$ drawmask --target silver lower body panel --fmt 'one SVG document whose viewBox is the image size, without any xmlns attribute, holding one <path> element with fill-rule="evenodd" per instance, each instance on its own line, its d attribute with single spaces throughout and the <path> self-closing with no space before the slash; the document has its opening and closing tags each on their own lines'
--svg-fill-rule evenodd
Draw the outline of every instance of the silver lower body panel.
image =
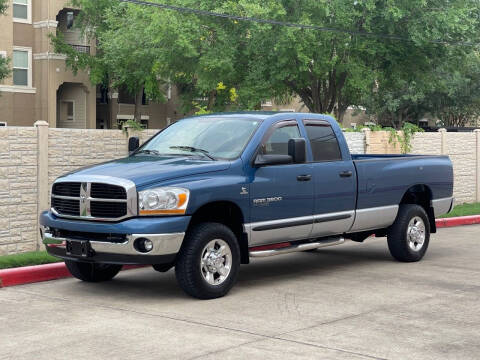
<svg viewBox="0 0 480 360">
<path fill-rule="evenodd" d="M 435 217 L 445 214 L 449 212 L 453 209 L 454 203 L 454 198 L 452 197 L 446 197 L 448 198 L 443 198 L 432 200 L 432 206 L 434 210 L 434 213 Z"/>
<path fill-rule="evenodd" d="M 356 211 L 355 220 L 352 227 L 348 232 L 356 232 L 372 230 L 385 228 L 392 225 L 396 218 L 398 211 L 399 205 L 390 205 L 388 206 L 375 207 L 373 208 L 359 209 Z"/>
</svg>

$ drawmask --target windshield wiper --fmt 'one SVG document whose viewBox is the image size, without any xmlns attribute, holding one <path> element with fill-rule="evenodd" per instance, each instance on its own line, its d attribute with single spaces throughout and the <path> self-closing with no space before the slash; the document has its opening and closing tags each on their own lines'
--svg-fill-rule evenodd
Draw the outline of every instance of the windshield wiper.
<svg viewBox="0 0 480 360">
<path fill-rule="evenodd" d="M 160 155 L 159 151 L 155 150 L 146 149 L 142 149 L 135 153 L 135 155 L 138 154 L 143 153 L 147 154 Z"/>
<path fill-rule="evenodd" d="M 217 160 L 212 156 L 211 156 L 207 150 L 201 149 L 195 147 L 189 146 L 171 146 L 168 148 L 173 149 L 178 149 L 187 151 L 192 152 L 197 152 L 201 153 L 207 157 L 212 160 Z"/>
</svg>

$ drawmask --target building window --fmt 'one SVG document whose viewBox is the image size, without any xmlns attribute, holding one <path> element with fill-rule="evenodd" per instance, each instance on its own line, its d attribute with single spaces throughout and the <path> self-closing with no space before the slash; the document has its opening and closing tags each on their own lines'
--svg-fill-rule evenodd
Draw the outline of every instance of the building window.
<svg viewBox="0 0 480 360">
<path fill-rule="evenodd" d="M 72 100 L 66 100 L 61 102 L 63 102 L 64 109 L 66 116 L 66 120 L 71 121 L 73 121 L 75 116 L 74 111 L 75 110 L 74 101 Z"/>
<path fill-rule="evenodd" d="M 19 22 L 31 23 L 31 0 L 13 0 L 13 15 L 14 21 Z"/>
<path fill-rule="evenodd" d="M 67 30 L 71 30 L 73 28 L 74 18 L 74 13 L 69 11 L 69 12 L 66 13 L 66 26 Z"/>
<path fill-rule="evenodd" d="M 13 49 L 13 84 L 21 86 L 31 86 L 31 50 L 27 50 Z"/>
<path fill-rule="evenodd" d="M 118 92 L 118 103 L 125 104 L 135 104 L 135 97 L 131 95 L 132 94 L 128 91 L 127 87 L 122 85 L 122 86 L 119 87 Z"/>
</svg>

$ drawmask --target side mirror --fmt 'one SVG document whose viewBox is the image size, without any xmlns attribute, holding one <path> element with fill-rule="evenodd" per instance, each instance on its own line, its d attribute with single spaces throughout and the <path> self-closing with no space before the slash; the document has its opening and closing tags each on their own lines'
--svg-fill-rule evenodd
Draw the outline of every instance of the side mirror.
<svg viewBox="0 0 480 360">
<path fill-rule="evenodd" d="M 129 137 L 128 148 L 129 153 L 130 153 L 138 149 L 139 147 L 139 138 L 137 137 L 131 137 L 130 139 Z"/>
<path fill-rule="evenodd" d="M 254 164 L 257 168 L 258 167 L 269 165 L 289 164 L 293 162 L 292 157 L 289 155 L 258 155 L 255 160 Z"/>
<path fill-rule="evenodd" d="M 288 141 L 288 153 L 291 157 L 293 161 L 293 163 L 305 163 L 306 161 L 306 143 L 304 138 L 293 138 Z"/>
</svg>

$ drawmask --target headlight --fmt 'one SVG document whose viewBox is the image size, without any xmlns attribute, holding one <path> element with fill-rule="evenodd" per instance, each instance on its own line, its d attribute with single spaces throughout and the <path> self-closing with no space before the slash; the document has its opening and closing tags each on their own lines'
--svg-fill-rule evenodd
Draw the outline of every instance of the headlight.
<svg viewBox="0 0 480 360">
<path fill-rule="evenodd" d="M 162 187 L 145 190 L 139 192 L 139 215 L 158 215 L 167 214 L 171 215 L 178 214 L 185 214 L 189 198 L 189 190 L 183 188 L 171 187 Z"/>
</svg>

